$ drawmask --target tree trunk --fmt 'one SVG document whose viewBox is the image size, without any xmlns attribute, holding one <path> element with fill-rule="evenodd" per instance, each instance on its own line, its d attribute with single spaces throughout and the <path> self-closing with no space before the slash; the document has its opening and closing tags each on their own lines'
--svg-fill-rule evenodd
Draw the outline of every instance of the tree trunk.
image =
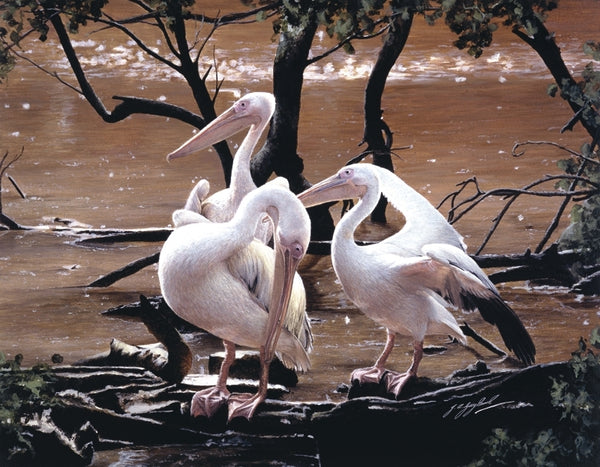
<svg viewBox="0 0 600 467">
<path fill-rule="evenodd" d="M 531 22 L 536 31 L 532 36 L 529 35 L 515 27 L 512 32 L 533 48 L 540 57 L 552 75 L 556 83 L 563 93 L 562 95 L 578 118 L 570 122 L 571 127 L 576 121 L 580 121 L 595 142 L 600 134 L 600 126 L 597 121 L 597 113 L 591 105 L 586 104 L 584 109 L 578 102 L 584 101 L 582 91 L 573 78 L 562 57 L 560 49 L 556 43 L 554 35 L 549 32 L 544 24 L 534 12 L 530 10 L 527 16 L 527 20 Z"/>
<path fill-rule="evenodd" d="M 391 159 L 391 147 L 392 143 L 391 132 L 388 139 L 384 138 L 384 131 L 387 127 L 383 121 L 383 112 L 381 107 L 382 97 L 389 72 L 404 48 L 412 25 L 413 15 L 412 11 L 407 19 L 403 19 L 401 15 L 396 17 L 388 31 L 374 67 L 370 75 L 365 92 L 364 111 L 364 133 L 363 142 L 368 143 L 367 151 L 373 153 L 373 164 L 393 171 L 393 165 Z M 387 200 L 383 196 L 371 215 L 371 220 L 375 222 L 386 222 L 385 210 L 387 205 Z"/>
<path fill-rule="evenodd" d="M 273 90 L 276 100 L 276 106 L 267 140 L 262 149 L 252 158 L 251 167 L 255 183 L 260 186 L 266 182 L 273 172 L 277 175 L 285 177 L 289 181 L 291 192 L 298 193 L 309 187 L 309 183 L 302 174 L 304 168 L 303 161 L 297 153 L 298 139 L 298 131 L 304 70 L 307 65 L 307 60 L 314 35 L 318 25 L 315 16 L 307 17 L 301 26 L 290 25 L 281 34 L 273 69 Z M 333 221 L 327 207 L 317 206 L 309 210 L 312 226 L 312 239 L 330 239 L 334 229 Z"/>
</svg>

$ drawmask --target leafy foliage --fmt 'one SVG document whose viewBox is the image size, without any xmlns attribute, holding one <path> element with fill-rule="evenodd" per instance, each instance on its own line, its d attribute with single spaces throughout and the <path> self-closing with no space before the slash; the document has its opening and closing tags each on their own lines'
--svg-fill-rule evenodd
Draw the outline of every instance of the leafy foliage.
<svg viewBox="0 0 600 467">
<path fill-rule="evenodd" d="M 68 19 L 68 30 L 73 33 L 78 32 L 80 26 L 85 26 L 90 19 L 97 19 L 101 14 L 102 8 L 107 4 L 109 0 L 51 0 L 43 1 L 5 0 L 0 5 L 0 18 L 5 27 L 0 27 L 0 83 L 15 66 L 15 58 L 11 51 L 15 47 L 19 47 L 22 39 L 33 32 L 37 33 L 40 41 L 44 42 L 47 38 L 49 29 L 48 22 L 51 16 L 60 12 L 66 15 Z"/>
<path fill-rule="evenodd" d="M 562 410 L 561 423 L 554 429 L 543 430 L 537 433 L 533 433 L 525 439 L 516 439 L 505 429 L 495 429 L 491 435 L 484 440 L 484 456 L 470 465 L 475 466 L 500 465 L 543 466 L 593 466 L 600 457 L 600 356 L 600 327 L 593 330 L 588 343 L 581 337 L 578 350 L 574 352 L 569 363 L 574 376 L 570 382 L 563 379 L 554 380 L 550 395 L 553 406 Z"/>
<path fill-rule="evenodd" d="M 562 233 L 559 243 L 562 249 L 571 249 L 583 252 L 586 259 L 585 264 L 600 264 L 600 217 L 600 159 L 598 149 L 600 132 L 592 143 L 585 143 L 581 149 L 581 159 L 577 160 L 572 158 L 558 161 L 558 166 L 568 174 L 584 176 L 595 185 L 597 193 L 580 203 L 574 205 L 571 212 L 571 225 Z M 581 81 L 573 85 L 564 84 L 561 88 L 561 95 L 564 99 L 573 101 L 580 105 L 581 109 L 573 120 L 585 118 L 591 127 L 600 128 L 600 115 L 598 111 L 600 107 L 600 71 L 595 70 L 593 63 L 589 63 L 583 70 Z M 584 52 L 596 60 L 600 55 L 600 43 L 587 42 L 584 46 Z M 554 85 L 549 88 L 549 95 L 555 95 L 559 88 Z M 569 188 L 562 184 L 560 188 Z"/>
<path fill-rule="evenodd" d="M 46 365 L 38 365 L 28 370 L 21 370 L 22 355 L 15 356 L 14 360 L 7 360 L 4 354 L 0 352 L 0 465 L 8 462 L 31 458 L 33 454 L 33 448 L 30 441 L 26 426 L 27 421 L 43 410 L 59 403 L 55 398 L 53 384 L 55 380 L 51 369 Z"/>
<path fill-rule="evenodd" d="M 547 12 L 557 7 L 557 0 L 468 0 L 464 1 L 448 0 L 439 0 L 432 2 L 421 0 L 392 0 L 388 2 L 380 0 L 289 1 L 284 0 L 282 20 L 277 23 L 276 32 L 286 25 L 302 26 L 301 18 L 306 18 L 310 13 L 314 14 L 329 36 L 343 42 L 347 52 L 355 51 L 348 38 L 364 38 L 375 33 L 378 25 L 384 28 L 390 26 L 392 17 L 396 15 L 406 16 L 410 12 L 422 14 L 428 23 L 433 25 L 438 19 L 445 18 L 446 25 L 459 36 L 454 45 L 460 49 L 467 49 L 468 53 L 478 58 L 492 42 L 493 34 L 498 28 L 500 24 L 507 27 L 522 28 L 530 35 L 535 34 L 535 27 L 532 21 L 533 16 L 543 19 Z"/>
<path fill-rule="evenodd" d="M 600 242 L 597 241 L 600 237 L 600 190 L 597 190 L 597 194 L 592 196 L 580 203 L 574 205 L 571 212 L 571 224 L 562 234 L 559 240 L 560 248 L 566 250 L 573 250 L 580 251 L 583 255 L 585 259 L 585 264 L 600 264 Z M 596 183 L 596 187 L 600 186 L 600 164 L 586 164 L 583 171 L 590 181 Z M 574 174 L 578 172 L 580 166 L 572 159 L 559 161 L 559 166 L 569 174 Z M 593 156 L 590 146 L 590 144 L 585 143 L 582 148 L 582 154 L 589 158 Z"/>
<path fill-rule="evenodd" d="M 454 0 L 441 0 L 440 9 L 428 17 L 431 23 L 445 12 L 445 21 L 451 30 L 459 36 L 454 45 L 460 49 L 467 49 L 469 54 L 477 58 L 482 54 L 484 48 L 491 44 L 494 32 L 498 29 L 499 23 L 492 21 L 502 19 L 501 24 L 506 27 L 511 26 L 516 29 L 523 28 L 530 36 L 536 32 L 534 24 L 531 20 L 533 15 L 543 19 L 547 12 L 557 7 L 557 0 L 541 0 L 535 1 L 507 0 L 503 1 L 477 0 L 458 1 Z"/>
<path fill-rule="evenodd" d="M 291 28 L 302 28 L 315 21 L 324 28 L 328 35 L 340 41 L 347 52 L 354 53 L 352 39 L 366 38 L 381 32 L 391 25 L 394 15 L 408 16 L 409 12 L 423 15 L 430 24 L 445 16 L 445 21 L 449 28 L 459 36 L 454 45 L 461 49 L 467 49 L 472 56 L 479 57 L 485 48 L 491 44 L 493 32 L 497 30 L 499 23 L 517 28 L 521 27 L 530 33 L 534 32 L 530 18 L 532 14 L 540 18 L 557 6 L 557 0 L 467 0 L 459 2 L 455 0 L 438 0 L 431 2 L 424 0 L 283 0 L 273 26 L 276 34 Z M 5 26 L 0 31 L 0 81 L 14 66 L 14 58 L 11 52 L 11 47 L 18 47 L 21 40 L 32 31 L 36 31 L 43 42 L 47 38 L 49 17 L 57 13 L 67 17 L 67 29 L 72 33 L 76 33 L 80 27 L 100 18 L 108 0 L 49 0 L 41 1 L 7 0 L 0 5 L 1 19 Z M 164 18 L 168 27 L 173 29 L 173 12 L 182 13 L 184 18 L 190 18 L 189 10 L 196 0 L 148 0 L 140 3 L 146 10 Z M 268 3 L 263 0 L 241 0 L 247 7 Z M 259 11 L 257 20 L 265 19 L 265 11 Z M 32 29 L 26 31 L 27 23 Z"/>
</svg>

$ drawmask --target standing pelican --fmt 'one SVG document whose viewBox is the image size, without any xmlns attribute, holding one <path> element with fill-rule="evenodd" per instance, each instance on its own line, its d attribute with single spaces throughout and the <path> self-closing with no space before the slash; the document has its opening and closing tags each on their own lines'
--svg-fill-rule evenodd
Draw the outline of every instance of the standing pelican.
<svg viewBox="0 0 600 467">
<path fill-rule="evenodd" d="M 206 148 L 249 127 L 249 131 L 235 154 L 233 162 L 230 187 L 216 193 L 206 199 L 202 199 L 200 213 L 208 219 L 215 222 L 224 222 L 231 219 L 245 195 L 256 188 L 251 176 L 250 161 L 254 150 L 275 109 L 275 99 L 272 94 L 264 92 L 254 92 L 246 95 L 235 102 L 232 106 L 174 151 L 167 155 L 167 160 L 185 156 L 192 153 Z M 269 223 L 261 223 L 258 227 L 257 238 L 266 242 L 270 236 Z M 203 196 L 208 194 L 209 187 L 207 181 L 204 187 Z"/>
<path fill-rule="evenodd" d="M 307 248 L 310 234 L 310 221 L 304 208 L 291 192 L 275 179 L 245 196 L 231 221 L 221 223 L 210 222 L 201 216 L 184 219 L 168 238 L 161 251 L 158 274 L 162 293 L 168 305 L 182 318 L 222 339 L 226 352 L 216 387 L 198 392 L 193 397 L 191 411 L 193 416 L 212 416 L 223 403 L 229 400 L 229 418 L 240 417 L 250 418 L 258 406 L 266 397 L 269 364 L 275 352 L 285 365 L 303 371 L 310 369 L 308 354 L 312 347 L 312 336 L 308 318 L 303 307 L 288 307 L 292 285 L 303 287 L 295 271 Z M 258 392 L 253 397 L 247 394 L 231 395 L 226 387 L 229 368 L 235 357 L 235 344 L 260 349 L 261 373 Z M 255 228 L 266 212 L 275 226 L 274 250 L 254 238 Z"/>
<path fill-rule="evenodd" d="M 423 354 L 423 341 L 426 334 L 449 334 L 466 344 L 466 338 L 452 315 L 446 308 L 447 302 L 466 310 L 478 309 L 485 320 L 497 326 L 506 345 L 526 364 L 534 363 L 535 347 L 530 337 L 517 315 L 501 298 L 497 290 L 477 264 L 466 254 L 461 236 L 427 200 L 390 171 L 368 164 L 354 164 L 343 168 L 336 174 L 311 187 L 298 196 L 306 207 L 333 201 L 358 197 L 359 201 L 339 222 L 334 232 L 332 244 L 332 262 L 336 273 L 346 293 L 361 310 L 372 319 L 387 328 L 387 341 L 383 351 L 374 366 L 355 370 L 351 378 L 360 382 L 379 382 L 383 377 L 388 391 L 398 396 L 407 380 L 417 375 L 417 369 Z M 405 217 L 405 225 L 400 231 L 377 244 L 358 246 L 354 241 L 354 231 L 375 207 L 382 193 Z M 384 366 L 393 348 L 396 334 L 412 336 L 414 352 L 412 364 L 404 374 L 386 372 Z"/>
</svg>

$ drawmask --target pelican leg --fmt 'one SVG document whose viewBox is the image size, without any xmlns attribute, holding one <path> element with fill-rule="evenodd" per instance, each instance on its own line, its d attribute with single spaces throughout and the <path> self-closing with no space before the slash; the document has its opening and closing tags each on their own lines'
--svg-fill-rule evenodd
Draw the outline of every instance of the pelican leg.
<svg viewBox="0 0 600 467">
<path fill-rule="evenodd" d="M 231 395 L 228 402 L 229 410 L 228 420 L 231 420 L 237 417 L 243 417 L 249 420 L 253 415 L 258 406 L 266 399 L 268 386 L 269 370 L 271 359 L 267 359 L 264 345 L 260 349 L 261 374 L 260 376 L 258 392 L 254 395 L 246 393 L 236 394 Z"/>
<path fill-rule="evenodd" d="M 381 354 L 375 363 L 374 366 L 370 367 L 357 369 L 352 372 L 351 381 L 357 381 L 362 384 L 367 383 L 372 383 L 379 384 L 386 371 L 385 366 L 387 360 L 393 349 L 396 335 L 397 334 L 387 329 L 387 338 L 385 346 Z"/>
<path fill-rule="evenodd" d="M 225 357 L 222 363 L 217 381 L 217 385 L 213 388 L 205 389 L 194 394 L 191 404 L 190 413 L 194 417 L 204 416 L 210 418 L 215 414 L 222 405 L 228 401 L 230 397 L 230 393 L 226 386 L 227 381 L 230 368 L 235 359 L 235 344 L 224 340 L 223 342 L 225 349 Z"/>
<path fill-rule="evenodd" d="M 393 394 L 398 397 L 402 389 L 408 380 L 414 377 L 416 377 L 419 364 L 423 356 L 423 341 L 414 341 L 413 344 L 414 351 L 412 363 L 408 370 L 404 373 L 398 373 L 390 372 L 386 373 L 384 379 L 388 392 Z"/>
</svg>

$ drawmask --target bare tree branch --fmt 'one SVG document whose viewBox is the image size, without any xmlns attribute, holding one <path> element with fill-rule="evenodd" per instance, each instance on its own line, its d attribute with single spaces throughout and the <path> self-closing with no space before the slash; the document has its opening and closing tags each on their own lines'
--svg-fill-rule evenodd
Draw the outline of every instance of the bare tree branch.
<svg viewBox="0 0 600 467">
<path fill-rule="evenodd" d="M 593 164 L 600 165 L 600 161 L 593 159 L 587 157 L 580 153 L 569 148 L 554 142 L 550 141 L 527 141 L 523 142 L 518 142 L 513 146 L 512 153 L 513 157 L 519 157 L 525 154 L 525 150 L 518 152 L 516 150 L 522 146 L 531 145 L 547 145 L 555 147 L 560 149 L 576 157 L 586 161 Z"/>
<path fill-rule="evenodd" d="M 2 200 L 2 180 L 8 169 L 16 162 L 21 158 L 24 153 L 24 148 L 22 147 L 20 152 L 15 156 L 11 159 L 9 159 L 9 154 L 7 150 L 0 160 L 0 223 L 4 224 L 7 227 L 12 230 L 21 230 L 25 228 L 20 225 L 7 216 L 3 213 Z M 22 197 L 23 195 L 22 191 L 15 184 L 15 188 L 19 191 L 19 193 Z"/>
<path fill-rule="evenodd" d="M 573 177 L 569 187 L 569 191 L 574 191 L 580 182 L 597 186 L 588 179 L 582 177 L 586 168 L 587 164 L 591 164 L 600 165 L 599 161 L 592 159 L 581 154 L 566 147 L 553 142 L 541 141 L 528 141 L 523 143 L 516 143 L 513 148 L 512 153 L 514 157 L 519 157 L 525 153 L 525 150 L 519 153 L 515 152 L 517 148 L 523 145 L 535 144 L 536 145 L 548 145 L 556 147 L 579 159 L 580 163 L 575 176 Z M 543 248 L 549 240 L 552 234 L 556 229 L 563 214 L 572 198 L 571 196 L 565 196 L 554 217 L 547 229 L 544 236 L 535 249 L 535 253 L 541 252 Z M 593 141 L 592 147 L 596 144 Z"/>
<path fill-rule="evenodd" d="M 579 200 L 588 198 L 598 193 L 600 186 L 580 174 L 576 175 L 560 174 L 562 175 L 548 175 L 527 185 L 520 189 L 499 188 L 487 191 L 483 191 L 479 186 L 477 179 L 473 177 L 458 184 L 459 189 L 445 197 L 437 208 L 441 207 L 445 202 L 449 201 L 451 206 L 448 216 L 450 223 L 456 222 L 486 199 L 495 196 L 504 197 L 507 201 L 493 221 L 492 225 L 481 244 L 476 250 L 476 254 L 480 254 L 497 229 L 501 221 L 512 205 L 521 195 L 544 197 L 563 197 L 567 203 L 575 198 Z M 532 189 L 539 185 L 558 180 L 572 180 L 571 189 L 564 191 L 560 190 L 548 191 L 537 191 Z M 476 193 L 459 202 L 458 197 L 463 195 L 467 186 L 475 186 Z M 593 188 L 587 189 L 576 189 L 577 183 L 585 183 Z M 549 237 L 553 230 L 548 228 L 544 238 Z M 557 223 L 556 216 L 551 223 L 550 227 Z M 541 251 L 542 242 L 538 247 Z"/>
<path fill-rule="evenodd" d="M 105 14 L 108 19 L 98 18 L 96 21 L 103 23 L 122 32 L 135 42 L 138 47 L 147 54 L 159 62 L 164 64 L 177 71 L 180 71 L 181 67 L 153 50 L 149 47 L 132 31 L 123 25 L 121 21 L 117 21 Z M 177 50 L 170 41 L 169 36 L 165 30 L 159 26 L 162 31 L 170 50 L 177 58 L 181 60 L 181 57 Z M 161 23 L 157 18 L 157 22 L 160 26 Z"/>
<path fill-rule="evenodd" d="M 376 33 L 366 34 L 367 28 L 364 28 L 356 32 L 337 42 L 336 45 L 319 55 L 315 56 L 308 60 L 306 66 L 308 66 L 330 55 L 354 40 L 364 40 L 373 38 L 381 35 L 387 32 L 392 27 L 392 23 L 389 17 L 385 17 L 375 21 L 375 25 L 379 25 L 382 23 L 387 23 L 379 29 Z"/>
</svg>

